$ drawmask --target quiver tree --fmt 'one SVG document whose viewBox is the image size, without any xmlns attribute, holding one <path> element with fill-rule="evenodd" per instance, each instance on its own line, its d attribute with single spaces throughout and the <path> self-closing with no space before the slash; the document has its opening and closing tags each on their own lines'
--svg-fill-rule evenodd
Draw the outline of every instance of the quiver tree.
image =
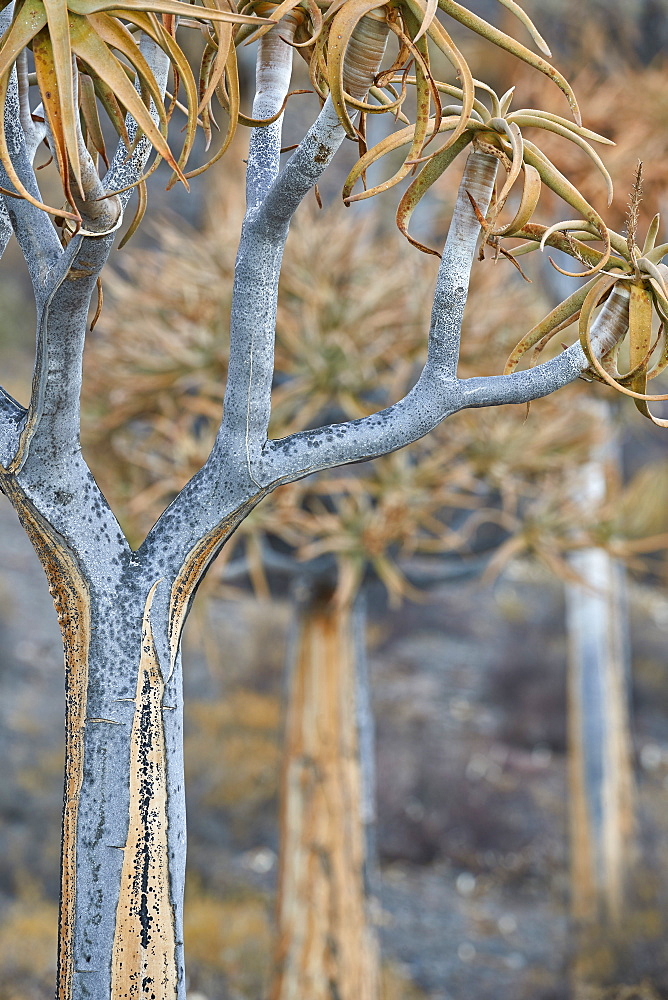
<svg viewBox="0 0 668 1000">
<path fill-rule="evenodd" d="M 491 98 L 491 113 L 477 99 L 467 65 L 429 9 L 408 1 L 366 20 L 371 4 L 345 4 L 324 20 L 314 5 L 260 38 L 256 94 L 247 169 L 247 209 L 240 240 L 231 306 L 229 367 L 222 420 L 210 455 L 155 523 L 140 546 L 132 549 L 90 472 L 79 445 L 79 392 L 89 305 L 132 186 L 141 186 L 151 142 L 181 180 L 198 112 L 205 129 L 210 121 L 210 99 L 216 89 L 233 128 L 239 116 L 233 41 L 265 28 L 232 10 L 185 8 L 208 22 L 200 80 L 200 98 L 172 32 L 183 9 L 176 1 L 156 0 L 144 18 L 130 0 L 107 16 L 102 5 L 27 2 L 5 10 L 0 77 L 6 98 L 0 153 L 4 241 L 13 231 L 26 258 L 37 307 L 37 349 L 31 397 L 26 408 L 4 392 L 0 400 L 0 482 L 31 538 L 48 576 L 64 637 L 66 666 L 66 763 L 58 987 L 60 997 L 184 997 L 182 906 L 185 851 L 179 638 L 195 591 L 208 566 L 245 516 L 276 487 L 322 470 L 384 454 L 417 440 L 459 409 L 529 401 L 561 388 L 591 366 L 615 380 L 600 363 L 628 330 L 647 330 L 647 302 L 663 310 L 663 281 L 630 248 L 614 276 L 596 274 L 595 292 L 570 310 L 583 312 L 583 341 L 538 367 L 494 377 L 458 379 L 457 360 L 469 274 L 481 229 L 493 243 L 516 232 L 536 245 L 555 241 L 599 273 L 608 265 L 614 240 L 600 217 L 519 131 L 527 122 L 507 115 L 509 101 Z M 426 161 L 402 207 L 401 228 L 420 196 L 463 146 L 471 145 L 438 274 L 425 365 L 416 385 L 401 400 L 375 414 L 269 439 L 276 299 L 282 254 L 291 216 L 318 180 L 347 135 L 357 136 L 351 114 L 401 106 L 410 78 L 402 69 L 414 59 L 417 119 L 399 141 L 410 147 L 400 174 L 406 177 L 431 136 L 450 131 L 451 140 Z M 281 116 L 291 83 L 291 30 L 298 44 L 312 47 L 312 83 L 323 98 L 323 108 L 287 163 L 280 168 Z M 169 114 L 160 108 L 170 62 L 187 91 L 186 151 L 176 161 L 164 140 Z M 443 10 L 557 79 L 578 116 L 571 89 L 550 65 L 450 0 L 440 0 Z M 564 224 L 576 237 L 530 224 L 541 182 L 555 188 L 583 218 Z M 53 152 L 67 205 L 59 210 L 43 202 L 32 163 L 43 139 Z M 119 147 L 103 180 L 96 161 L 106 158 L 86 77 L 120 134 Z M 437 84 L 429 69 L 429 43 L 444 51 L 461 77 L 462 88 Z M 522 205 L 510 224 L 497 221 L 511 185 L 523 173 Z M 382 72 L 386 35 L 398 36 L 400 61 Z M 508 173 L 488 218 L 498 162 Z M 440 108 L 439 87 L 462 102 L 452 111 Z M 639 360 L 629 378 L 639 399 L 644 374 Z M 403 90 L 388 102 L 384 86 L 398 75 Z M 29 87 L 36 82 L 44 107 L 31 112 Z M 557 124 L 586 145 L 590 132 Z M 378 93 L 376 106 L 364 99 L 369 88 Z M 601 252 L 587 247 L 591 239 L 603 241 Z"/>
<path fill-rule="evenodd" d="M 479 413 L 460 414 L 454 435 L 447 423 L 409 447 L 369 463 L 330 470 L 283 487 L 245 518 L 208 577 L 206 591 L 229 594 L 234 579 L 250 577 L 257 594 L 279 593 L 292 592 L 293 628 L 288 645 L 286 727 L 280 798 L 278 917 L 273 995 L 284 998 L 306 990 L 312 998 L 335 988 L 341 997 L 366 995 L 377 980 L 377 949 L 367 915 L 375 887 L 375 851 L 364 851 L 373 819 L 373 753 L 369 746 L 368 679 L 364 664 L 364 601 L 358 593 L 371 578 L 383 581 L 395 606 L 455 571 L 478 572 L 498 550 L 497 566 L 529 550 L 562 576 L 568 569 L 560 553 L 598 537 L 598 521 L 581 516 L 575 536 L 568 472 L 576 457 L 584 459 L 601 429 L 581 419 L 561 394 L 545 401 L 527 422 L 520 408 L 489 412 L 482 428 Z M 189 230 L 181 220 L 163 223 L 155 250 L 129 248 L 122 258 L 123 274 L 111 274 L 104 285 L 107 305 L 88 344 L 85 396 L 87 442 L 97 475 L 131 535 L 137 538 L 151 509 L 168 500 L 205 460 L 220 408 L 227 356 L 219 335 L 220 317 L 227 309 L 233 265 L 232 250 L 219 243 L 218 232 L 232 225 L 241 199 L 229 177 L 216 185 L 203 231 Z M 402 261 L 400 241 L 374 236 L 371 220 L 327 210 L 327 244 L 319 247 L 317 208 L 313 202 L 294 222 L 284 256 L 278 302 L 276 360 L 282 379 L 273 389 L 271 436 L 283 437 L 302 424 L 363 416 L 374 405 L 390 404 L 407 387 L 422 344 L 419 334 L 431 277 L 413 256 Z M 498 370 L 512 342 L 516 314 L 540 317 L 541 302 L 528 302 L 523 280 L 508 288 L 508 264 L 487 262 L 474 271 L 460 371 Z M 494 316 L 495 341 L 490 343 L 490 318 L 483 303 L 500 296 L 506 293 Z M 481 551 L 478 530 L 491 522 L 495 547 Z M 376 262 L 382 252 L 387 276 L 379 281 Z M 117 383 L 109 384 L 108 371 L 117 371 Z"/>
</svg>

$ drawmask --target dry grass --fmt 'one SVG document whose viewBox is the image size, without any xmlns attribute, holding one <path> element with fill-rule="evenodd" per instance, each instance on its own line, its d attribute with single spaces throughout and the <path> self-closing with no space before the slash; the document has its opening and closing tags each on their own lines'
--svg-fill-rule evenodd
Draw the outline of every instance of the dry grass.
<svg viewBox="0 0 668 1000">
<path fill-rule="evenodd" d="M 52 901 L 44 899 L 36 888 L 32 887 L 25 891 L 8 909 L 0 927 L 0 1000 L 41 1000 L 52 993 L 56 972 L 56 951 L 58 916 L 58 905 Z"/>
<path fill-rule="evenodd" d="M 220 900 L 190 882 L 186 898 L 184 936 L 186 953 L 189 961 L 189 991 L 219 996 L 223 983 L 226 996 L 244 998 L 257 998 L 264 995 L 268 980 L 273 940 L 270 907 L 265 897 L 246 893 Z"/>
<path fill-rule="evenodd" d="M 280 706 L 278 698 L 243 689 L 230 691 L 222 701 L 189 701 L 186 712 L 186 759 L 190 772 L 194 768 L 197 774 L 198 801 L 203 808 L 221 810 L 239 803 L 245 814 L 275 797 L 277 793 L 280 756 Z M 211 754 L 211 747 L 216 747 L 216 754 Z"/>
</svg>

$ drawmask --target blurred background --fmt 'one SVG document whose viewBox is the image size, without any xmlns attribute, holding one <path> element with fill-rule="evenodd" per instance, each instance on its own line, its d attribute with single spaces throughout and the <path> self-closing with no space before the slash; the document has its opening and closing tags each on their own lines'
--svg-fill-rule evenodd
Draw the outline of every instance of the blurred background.
<svg viewBox="0 0 668 1000">
<path fill-rule="evenodd" d="M 668 476 L 665 435 L 613 391 L 582 382 L 531 406 L 459 413 L 412 450 L 282 488 L 245 522 L 201 587 L 184 638 L 189 857 L 186 921 L 187 973 L 192 1000 L 250 1000 L 281 995 L 275 976 L 280 829 L 285 840 L 286 750 L 299 744 L 294 695 L 304 638 L 316 617 L 330 615 L 352 640 L 366 909 L 370 933 L 380 941 L 382 995 L 389 1000 L 562 1000 L 654 1000 L 668 996 L 668 689 L 666 685 Z M 104 282 L 105 304 L 86 357 L 84 450 L 97 479 L 135 544 L 208 453 L 222 406 L 231 279 L 243 201 L 243 136 L 218 168 L 194 182 L 190 195 L 154 183 L 144 230 L 114 260 Z M 310 198 L 294 221 L 281 282 L 273 435 L 370 412 L 400 398 L 419 372 L 438 261 L 409 247 L 394 227 L 392 194 L 345 211 L 338 192 L 356 153 L 351 144 L 321 187 L 322 209 Z M 0 1000 L 39 1000 L 52 994 L 55 966 L 62 769 L 63 682 L 60 638 L 45 579 L 8 503 L 0 504 L 0 744 L 4 774 L 0 789 Z M 657 211 L 668 211 L 667 0 L 528 0 L 525 4 L 575 88 L 588 126 L 618 143 L 604 152 L 617 192 L 606 219 L 621 232 L 637 160 L 645 162 L 641 233 Z M 525 259 L 529 285 L 505 260 L 475 267 L 462 347 L 462 375 L 499 373 L 517 340 L 572 289 L 541 260 Z M 0 287 L 0 336 L 6 389 L 24 400 L 32 366 L 31 293 L 15 246 L 9 246 Z M 562 97 L 548 81 L 462 31 L 468 58 L 501 93 L 515 82 L 517 107 L 542 106 L 563 114 Z M 415 232 L 432 247 L 442 243 L 457 188 L 457 162 L 415 214 Z M 544 147 L 602 211 L 606 193 L 584 154 L 549 135 Z M 286 124 L 286 145 L 297 140 L 315 112 L 311 97 L 295 97 Z M 502 6 L 481 0 L 472 8 L 519 35 Z M 556 201 L 543 206 L 546 222 L 564 216 Z"/>
</svg>

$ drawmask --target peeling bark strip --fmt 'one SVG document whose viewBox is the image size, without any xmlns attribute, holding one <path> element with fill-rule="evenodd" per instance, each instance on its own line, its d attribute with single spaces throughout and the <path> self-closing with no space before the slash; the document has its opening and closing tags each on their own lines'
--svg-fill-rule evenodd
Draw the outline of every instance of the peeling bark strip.
<svg viewBox="0 0 668 1000">
<path fill-rule="evenodd" d="M 5 480 L 3 487 L 12 500 L 22 525 L 26 531 L 45 571 L 61 630 L 65 654 L 65 774 L 61 853 L 61 895 L 60 899 L 57 1000 L 69 1000 L 72 994 L 73 966 L 73 948 L 76 906 L 76 840 L 80 794 L 83 781 L 85 732 L 90 634 L 90 601 L 88 587 L 75 558 L 55 532 L 31 506 L 14 486 Z"/>
<path fill-rule="evenodd" d="M 143 615 L 142 642 L 130 747 L 130 798 L 128 836 L 125 845 L 112 955 L 111 1000 L 168 1000 L 177 996 L 174 917 L 170 897 L 167 832 L 167 777 L 162 705 L 164 685 L 156 654 L 150 620 L 150 611 L 157 583 L 149 591 Z"/>
<path fill-rule="evenodd" d="M 172 586 L 170 594 L 168 637 L 170 654 L 169 677 L 171 677 L 177 657 L 182 629 L 186 619 L 192 599 L 204 574 L 226 540 L 268 491 L 263 491 L 253 496 L 202 538 L 188 553 Z"/>
</svg>

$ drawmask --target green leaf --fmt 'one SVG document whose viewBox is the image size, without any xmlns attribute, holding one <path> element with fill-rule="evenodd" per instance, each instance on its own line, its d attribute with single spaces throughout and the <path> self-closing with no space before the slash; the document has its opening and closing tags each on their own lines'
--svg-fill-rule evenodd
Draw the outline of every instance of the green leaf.
<svg viewBox="0 0 668 1000">
<path fill-rule="evenodd" d="M 103 134 L 99 118 L 94 84 L 92 79 L 88 74 L 79 73 L 79 97 L 81 112 L 90 142 L 95 150 L 101 157 L 107 167 L 109 166 Z"/>
<path fill-rule="evenodd" d="M 522 338 L 515 347 L 507 359 L 504 369 L 504 375 L 515 371 L 522 358 L 527 352 L 552 331 L 562 326 L 568 319 L 576 317 L 588 293 L 599 281 L 599 276 L 596 276 L 564 300 Z"/>
<path fill-rule="evenodd" d="M 611 239 L 610 234 L 602 219 L 579 191 L 533 143 L 525 139 L 524 148 L 524 156 L 526 161 L 537 169 L 543 182 L 569 205 L 581 213 L 586 221 L 598 232 L 601 239 L 604 243 L 605 249 L 601 259 L 595 267 L 584 272 L 567 272 L 560 268 L 552 261 L 554 267 L 562 273 L 575 277 L 584 276 L 603 269 L 609 259 L 611 250 Z"/>
<path fill-rule="evenodd" d="M 440 256 L 439 252 L 430 248 L 413 238 L 408 232 L 408 227 L 412 215 L 417 205 L 426 192 L 438 179 L 459 154 L 472 140 L 474 133 L 466 130 L 457 140 L 454 144 L 443 149 L 428 161 L 403 195 L 398 207 L 396 217 L 397 226 L 410 243 L 426 253 Z"/>
<path fill-rule="evenodd" d="M 412 125 L 386 137 L 369 150 L 356 162 L 345 181 L 343 188 L 343 199 L 347 203 L 365 196 L 371 196 L 367 191 L 358 196 L 351 196 L 351 192 L 356 182 L 369 167 L 387 153 L 399 148 L 412 142 L 415 131 L 415 125 Z M 441 120 L 440 132 L 453 131 L 458 125 L 460 120 L 459 116 L 452 116 Z M 370 190 L 372 195 L 385 188 L 382 184 Z M 428 135 L 433 131 L 434 119 L 429 122 Z M 438 156 L 438 152 L 431 157 L 428 162 Z M 475 126 L 479 123 L 468 123 Z"/>
<path fill-rule="evenodd" d="M 563 125 L 548 118 L 526 114 L 521 112 L 515 112 L 509 116 L 508 121 L 514 122 L 521 127 L 535 127 L 545 129 L 571 141 L 585 151 L 601 173 L 606 183 L 608 200 L 608 206 L 612 202 L 614 194 L 612 180 L 609 173 L 599 155 L 587 141 L 580 134 L 576 129 L 569 127 L 570 123 Z"/>
<path fill-rule="evenodd" d="M 546 42 L 533 23 L 533 22 L 520 5 L 513 0 L 499 0 L 499 2 L 515 15 L 524 26 L 532 38 L 537 47 L 549 58 L 551 58 L 551 52 Z"/>
<path fill-rule="evenodd" d="M 136 212 L 130 225 L 118 245 L 119 250 L 124 247 L 136 232 L 143 219 L 147 205 L 147 189 L 145 181 L 140 181 L 136 186 L 138 197 L 138 203 Z"/>
<path fill-rule="evenodd" d="M 523 168 L 525 177 L 520 204 L 511 222 L 499 228 L 495 228 L 490 231 L 491 236 L 504 236 L 511 235 L 516 231 L 523 228 L 531 219 L 536 209 L 540 195 L 542 184 L 539 172 L 532 165 L 524 163 Z"/>
<path fill-rule="evenodd" d="M 643 247 L 642 255 L 646 256 L 655 250 L 655 245 L 660 225 L 660 215 L 658 212 L 653 218 L 650 224 Z M 664 256 L 665 254 L 668 250 L 664 250 Z M 658 263 L 659 259 L 653 262 Z"/>
</svg>

